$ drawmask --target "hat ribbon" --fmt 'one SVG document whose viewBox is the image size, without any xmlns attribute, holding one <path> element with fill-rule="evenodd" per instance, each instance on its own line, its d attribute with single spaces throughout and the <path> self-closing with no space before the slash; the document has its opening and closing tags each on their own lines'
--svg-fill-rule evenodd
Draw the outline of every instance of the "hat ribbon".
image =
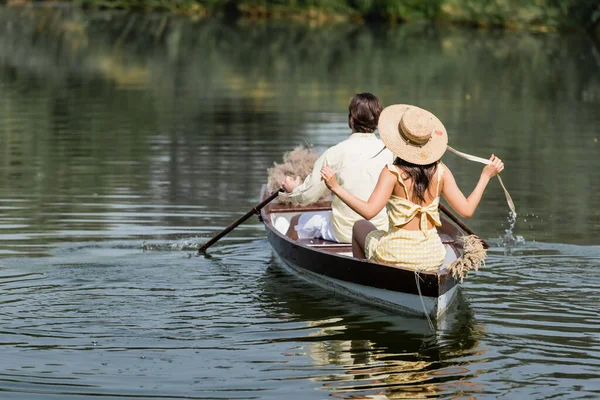
<svg viewBox="0 0 600 400">
<path fill-rule="evenodd" d="M 431 139 L 435 130 L 436 129 L 432 130 L 428 137 L 425 138 L 425 140 L 419 141 L 412 138 L 407 133 L 403 128 L 402 125 L 402 119 L 398 125 L 398 130 L 401 137 L 404 142 L 408 145 L 416 146 L 417 147 L 421 148 L 428 143 Z"/>
<path fill-rule="evenodd" d="M 477 162 L 488 165 L 492 163 L 490 160 L 479 157 L 461 152 L 454 149 L 450 146 L 446 146 L 448 150 L 461 157 L 474 162 Z M 495 176 L 497 176 L 500 183 L 504 191 L 507 202 L 513 216 L 516 218 L 517 213 L 512 199 L 501 178 L 499 174 Z"/>
</svg>

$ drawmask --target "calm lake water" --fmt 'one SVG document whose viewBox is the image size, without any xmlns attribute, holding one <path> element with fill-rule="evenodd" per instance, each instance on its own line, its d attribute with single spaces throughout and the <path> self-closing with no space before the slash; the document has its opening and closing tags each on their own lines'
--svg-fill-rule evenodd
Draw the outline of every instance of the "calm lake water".
<svg viewBox="0 0 600 400">
<path fill-rule="evenodd" d="M 136 14 L 90 13 L 65 9 L 0 9 L 0 399 L 150 398 L 155 399 L 325 399 L 454 398 L 547 399 L 600 398 L 600 51 L 587 36 L 485 32 L 416 25 L 382 29 L 339 24 L 320 27 L 284 22 L 224 22 Z M 492 244 L 487 266 L 464 281 L 456 306 L 431 332 L 427 320 L 391 314 L 329 294 L 284 272 L 254 217 L 212 247 L 209 258 L 197 257 L 194 249 L 257 203 L 260 186 L 266 179 L 266 169 L 297 145 L 308 142 L 321 151 L 350 134 L 346 124 L 348 99 L 360 90 L 376 93 L 384 104 L 413 103 L 432 110 L 447 126 L 453 147 L 479 156 L 500 155 L 507 165 L 503 178 L 517 205 L 518 219 L 511 230 L 501 185 L 493 181 L 469 226 Z M 448 154 L 443 158 L 466 193 L 473 187 L 482 167 Z"/>
</svg>

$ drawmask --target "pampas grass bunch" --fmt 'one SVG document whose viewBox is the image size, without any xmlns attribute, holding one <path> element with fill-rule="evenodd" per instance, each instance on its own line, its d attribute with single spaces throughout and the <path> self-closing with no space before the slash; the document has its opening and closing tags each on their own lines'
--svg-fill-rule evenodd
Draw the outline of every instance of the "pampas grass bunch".
<svg viewBox="0 0 600 400">
<path fill-rule="evenodd" d="M 286 176 L 289 176 L 295 179 L 299 178 L 302 182 L 311 172 L 314 164 L 319 157 L 319 153 L 311 147 L 303 146 L 299 146 L 291 151 L 287 152 L 283 155 L 283 163 L 274 162 L 273 167 L 267 170 L 268 176 L 268 190 L 272 192 L 279 189 Z M 284 194 L 279 195 L 279 202 L 291 202 L 290 198 Z"/>
<path fill-rule="evenodd" d="M 487 255 L 487 251 L 483 246 L 481 239 L 475 235 L 462 236 L 464 255 L 452 263 L 449 268 L 452 273 L 454 278 L 460 278 L 461 284 L 464 278 L 471 269 L 477 271 L 480 265 L 485 262 L 485 259 Z"/>
</svg>

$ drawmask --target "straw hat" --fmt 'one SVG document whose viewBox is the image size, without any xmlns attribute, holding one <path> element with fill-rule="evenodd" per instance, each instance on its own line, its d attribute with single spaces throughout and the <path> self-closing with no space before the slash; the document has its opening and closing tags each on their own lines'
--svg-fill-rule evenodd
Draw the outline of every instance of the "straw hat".
<svg viewBox="0 0 600 400">
<path fill-rule="evenodd" d="M 379 134 L 386 147 L 398 157 L 408 162 L 419 165 L 426 165 L 438 161 L 446 151 L 448 140 L 446 129 L 439 119 L 429 111 L 410 105 L 399 104 L 386 107 L 380 114 L 378 125 Z"/>
</svg>

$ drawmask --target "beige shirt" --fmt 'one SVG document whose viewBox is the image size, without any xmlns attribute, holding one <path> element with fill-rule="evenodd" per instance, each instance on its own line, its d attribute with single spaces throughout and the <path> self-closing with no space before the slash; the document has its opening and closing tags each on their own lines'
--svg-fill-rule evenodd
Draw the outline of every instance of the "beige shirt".
<svg viewBox="0 0 600 400">
<path fill-rule="evenodd" d="M 367 202 L 375 187 L 382 169 L 388 164 L 393 162 L 395 157 L 373 133 L 353 133 L 349 138 L 326 150 L 316 161 L 311 172 L 302 183 L 291 192 L 291 197 L 296 203 L 305 204 L 314 202 L 330 193 L 321 178 L 320 169 L 325 165 L 329 165 L 336 174 L 339 184 L 350 193 Z M 355 222 L 363 218 L 351 209 L 335 195 L 332 201 L 332 228 L 337 241 L 343 243 L 350 243 L 352 238 L 352 229 Z M 385 208 L 370 221 L 379 229 L 388 231 L 388 220 Z"/>
</svg>

